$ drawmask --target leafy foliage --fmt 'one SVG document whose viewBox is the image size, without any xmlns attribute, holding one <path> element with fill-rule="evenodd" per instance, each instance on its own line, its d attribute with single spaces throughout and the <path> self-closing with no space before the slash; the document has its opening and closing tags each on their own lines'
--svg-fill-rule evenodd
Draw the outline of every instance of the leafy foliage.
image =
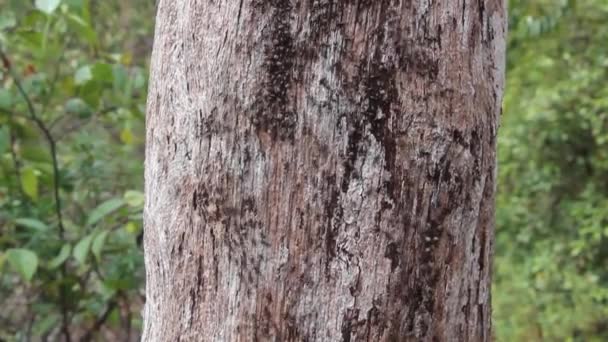
<svg viewBox="0 0 608 342">
<path fill-rule="evenodd" d="M 152 35 L 153 1 L 132 1 L 127 4 L 117 1 L 60 0 L 0 1 L 0 51 L 2 60 L 0 74 L 0 304 L 0 341 L 81 339 L 88 340 L 96 335 L 111 340 L 126 340 L 137 337 L 142 299 L 143 265 L 141 249 L 138 245 L 142 222 L 143 125 L 146 83 L 146 60 Z"/>
<path fill-rule="evenodd" d="M 603 341 L 608 339 L 608 91 L 605 85 L 608 74 L 608 26 L 608 2 L 599 0 L 587 1 L 511 1 L 511 33 L 508 49 L 508 79 L 503 121 L 499 142 L 499 163 L 500 175 L 497 220 L 497 256 L 495 262 L 494 317 L 498 339 L 506 341 L 526 340 Z"/>
</svg>

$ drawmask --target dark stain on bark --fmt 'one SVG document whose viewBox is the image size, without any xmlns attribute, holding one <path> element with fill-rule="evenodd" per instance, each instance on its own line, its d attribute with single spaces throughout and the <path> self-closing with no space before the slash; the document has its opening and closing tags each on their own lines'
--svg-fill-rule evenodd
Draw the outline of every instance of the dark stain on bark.
<svg viewBox="0 0 608 342">
<path fill-rule="evenodd" d="M 293 141 L 297 120 L 297 115 L 290 94 L 293 84 L 293 73 L 295 62 L 294 38 L 291 32 L 291 13 L 293 8 L 291 1 L 277 0 L 260 1 L 254 2 L 254 6 L 261 15 L 266 11 L 270 11 L 270 19 L 263 31 L 264 41 L 264 78 L 258 94 L 252 121 L 256 129 L 268 132 L 272 138 L 287 141 Z"/>
<path fill-rule="evenodd" d="M 485 0 L 477 0 L 478 5 L 479 23 L 483 25 L 484 21 L 485 13 Z"/>
<path fill-rule="evenodd" d="M 284 336 L 286 341 L 290 342 L 293 341 L 300 341 L 302 338 L 298 330 L 297 324 L 295 319 L 289 315 L 287 314 L 284 318 L 285 320 L 286 336 Z"/>
<path fill-rule="evenodd" d="M 367 101 L 367 105 L 364 111 L 365 120 L 370 126 L 372 135 L 383 147 L 385 167 L 391 177 L 387 185 L 387 189 L 390 195 L 394 198 L 400 192 L 398 179 L 392 173 L 395 168 L 395 161 L 397 157 L 397 151 L 395 137 L 391 124 L 391 118 L 393 115 L 393 106 L 398 108 L 399 104 L 398 93 L 395 82 L 396 69 L 392 64 L 381 63 L 380 46 L 376 51 L 372 60 L 370 70 L 364 80 L 364 91 Z"/>
<path fill-rule="evenodd" d="M 199 287 L 202 288 L 204 285 L 204 270 L 203 257 L 201 254 L 198 258 L 197 277 L 197 282 Z"/>
<path fill-rule="evenodd" d="M 352 339 L 356 329 L 359 324 L 358 319 L 359 313 L 359 309 L 354 309 L 350 308 L 352 309 L 347 309 L 343 317 L 341 328 L 341 335 L 342 339 L 341 342 L 351 342 Z"/>
<path fill-rule="evenodd" d="M 346 29 L 352 30 L 352 27 L 346 27 L 343 16 L 342 15 L 347 12 L 348 7 L 355 12 L 355 25 L 362 24 L 359 22 L 362 18 L 361 14 L 375 4 L 388 3 L 392 0 L 308 0 L 308 6 L 310 10 L 310 21 L 309 25 L 311 28 L 310 35 L 306 38 L 313 43 L 320 44 L 327 38 L 327 36 L 337 30 L 342 32 Z"/>
<path fill-rule="evenodd" d="M 360 143 L 364 136 L 364 128 L 362 123 L 356 118 L 351 124 L 353 126 L 350 130 L 348 134 L 348 142 L 346 154 L 345 159 L 343 163 L 343 171 L 344 169 L 341 185 L 341 189 L 343 193 L 346 193 L 350 182 L 353 177 L 353 172 L 355 168 L 355 164 L 360 151 L 359 147 Z"/>
<path fill-rule="evenodd" d="M 421 47 L 417 47 L 418 44 L 408 42 L 398 47 L 399 61 L 400 69 L 406 72 L 413 72 L 419 76 L 426 77 L 430 79 L 436 79 L 439 71 L 439 63 L 438 59 L 432 56 L 432 51 Z"/>
<path fill-rule="evenodd" d="M 365 334 L 365 341 L 373 341 L 371 338 L 372 327 L 376 327 L 378 329 L 374 329 L 376 336 L 382 336 L 383 332 L 386 327 L 386 323 L 387 323 L 384 319 L 382 312 L 377 307 L 376 301 L 375 299 L 372 308 L 368 310 L 366 317 Z"/>
<path fill-rule="evenodd" d="M 391 175 L 397 155 L 396 141 L 391 127 L 392 105 L 398 101 L 398 96 L 395 84 L 395 70 L 390 66 L 378 64 L 379 60 L 371 60 L 369 70 L 366 66 L 367 62 L 361 64 L 359 75 L 360 80 L 355 83 L 362 83 L 363 88 L 362 92 L 361 112 L 349 115 L 350 120 L 348 137 L 347 154 L 343 164 L 344 172 L 341 187 L 343 192 L 347 192 L 351 179 L 359 176 L 354 173 L 357 157 L 367 152 L 366 146 L 364 142 L 372 137 L 383 147 L 385 168 Z M 400 192 L 399 185 L 394 176 L 385 186 L 391 196 Z M 371 136 L 366 133 L 368 128 Z"/>
<path fill-rule="evenodd" d="M 391 242 L 387 244 L 385 251 L 384 257 L 388 258 L 390 260 L 391 264 L 391 272 L 394 272 L 397 267 L 399 266 L 400 262 L 400 255 L 401 253 L 398 246 L 396 242 Z"/>
<path fill-rule="evenodd" d="M 195 210 L 206 220 L 209 218 L 209 214 L 207 208 L 209 205 L 209 200 L 210 196 L 208 191 L 204 185 L 200 185 L 193 191 L 192 198 L 192 205 Z"/>
<path fill-rule="evenodd" d="M 317 43 L 322 39 L 330 32 L 332 32 L 333 26 L 337 24 L 334 16 L 338 13 L 342 13 L 340 6 L 341 1 L 323 0 L 309 0 L 310 14 L 310 27 L 313 28 L 310 33 L 309 40 L 312 42 Z"/>
<path fill-rule="evenodd" d="M 399 97 L 395 78 L 399 71 L 394 62 L 383 58 L 389 45 L 396 39 L 394 30 L 385 30 L 384 26 L 378 24 L 371 32 L 375 39 L 374 49 L 370 57 L 360 57 L 357 73 L 351 81 L 343 81 L 343 87 L 352 98 L 358 99 L 359 112 L 347 114 L 347 123 L 349 128 L 347 153 L 343 166 L 342 191 L 347 192 L 351 178 L 355 178 L 354 170 L 356 162 L 359 155 L 366 153 L 366 141 L 372 138 L 383 147 L 384 159 L 384 166 L 391 178 L 386 184 L 386 189 L 390 196 L 394 198 L 400 193 L 399 183 L 392 174 L 397 156 L 397 147 L 391 119 L 394 114 L 395 108 L 400 108 Z M 347 4 L 356 6 L 356 12 L 366 10 L 371 12 L 370 16 L 377 16 L 383 20 L 398 15 L 391 8 L 391 1 L 359 1 L 355 2 L 347 1 Z"/>
<path fill-rule="evenodd" d="M 337 187 L 335 176 L 330 176 L 328 179 L 328 184 L 330 188 L 330 192 L 329 201 L 326 206 L 326 213 L 327 223 L 325 227 L 324 237 L 325 243 L 325 274 L 328 279 L 330 276 L 330 268 L 331 262 L 336 256 L 336 235 L 337 237 L 339 227 L 342 221 L 343 209 L 340 202 L 340 193 Z"/>
</svg>

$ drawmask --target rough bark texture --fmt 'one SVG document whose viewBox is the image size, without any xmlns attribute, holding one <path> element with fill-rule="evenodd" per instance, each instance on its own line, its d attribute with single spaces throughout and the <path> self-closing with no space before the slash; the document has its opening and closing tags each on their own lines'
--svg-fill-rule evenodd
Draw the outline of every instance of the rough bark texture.
<svg viewBox="0 0 608 342">
<path fill-rule="evenodd" d="M 494 233 L 495 149 L 503 84 L 506 19 L 504 0 L 159 0 L 147 118 L 145 242 L 147 276 L 144 341 L 490 341 L 490 280 Z"/>
</svg>

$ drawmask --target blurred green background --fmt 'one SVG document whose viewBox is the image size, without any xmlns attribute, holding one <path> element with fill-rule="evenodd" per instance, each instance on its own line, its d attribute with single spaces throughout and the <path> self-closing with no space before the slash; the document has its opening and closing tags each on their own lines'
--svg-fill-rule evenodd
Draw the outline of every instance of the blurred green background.
<svg viewBox="0 0 608 342">
<path fill-rule="evenodd" d="M 140 333 L 144 274 L 141 248 L 144 122 L 148 64 L 153 33 L 154 0 L 34 0 L 0 0 L 0 163 L 0 341 L 60 340 L 69 335 L 72 340 L 137 341 Z M 608 0 L 511 0 L 510 5 L 507 84 L 499 143 L 499 177 L 496 249 L 493 299 L 495 336 L 498 341 L 608 341 L 608 121 Z"/>
</svg>

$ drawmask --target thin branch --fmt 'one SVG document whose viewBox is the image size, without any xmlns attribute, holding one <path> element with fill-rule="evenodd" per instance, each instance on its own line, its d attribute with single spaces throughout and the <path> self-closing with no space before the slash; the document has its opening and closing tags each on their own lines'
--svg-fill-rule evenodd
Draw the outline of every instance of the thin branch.
<svg viewBox="0 0 608 342">
<path fill-rule="evenodd" d="M 72 133 L 80 129 L 90 123 L 94 117 L 103 115 L 116 110 L 118 107 L 114 106 L 110 106 L 102 109 L 94 113 L 88 118 L 87 119 L 80 122 L 75 125 L 64 130 L 64 131 L 61 136 L 56 139 L 57 142 L 68 136 Z M 54 122 L 53 125 L 54 125 L 58 122 Z"/>
<path fill-rule="evenodd" d="M 116 299 L 109 302 L 107 307 L 103 314 L 97 319 L 93 325 L 80 339 L 81 342 L 86 342 L 91 341 L 94 334 L 96 332 L 102 327 L 108 318 L 111 313 L 115 308 L 117 304 Z"/>
<path fill-rule="evenodd" d="M 15 150 L 15 146 L 17 141 L 16 137 L 13 131 L 13 127 L 10 127 L 10 150 L 11 156 L 14 166 L 14 168 L 15 176 L 17 180 L 17 185 L 18 191 L 23 197 L 23 190 L 21 186 L 20 187 L 21 179 L 21 164 L 18 158 L 17 154 Z M 11 118 L 11 124 L 12 122 L 12 116 Z"/>
<path fill-rule="evenodd" d="M 2 112 L 7 114 L 12 117 L 10 118 L 17 117 L 22 118 L 26 120 L 28 120 L 35 123 L 35 122 L 30 116 L 19 114 L 5 108 L 0 108 L 0 112 Z"/>
<path fill-rule="evenodd" d="M 31 99 L 23 87 L 20 78 L 14 70 L 8 57 L 0 45 L 0 58 L 9 74 L 12 78 L 21 96 L 26 103 L 30 118 L 42 132 L 46 139 L 49 145 L 51 154 L 54 178 L 54 191 L 55 209 L 58 221 L 60 239 L 63 239 L 65 230 L 63 222 L 61 201 L 59 193 L 59 168 L 58 164 L 56 144 L 49 130 L 38 115 Z M 61 304 L 63 322 L 62 323 L 62 329 L 66 342 L 71 342 L 71 335 L 69 329 L 70 320 L 65 292 L 62 289 L 60 298 Z M 62 274 L 65 278 L 67 271 L 64 263 L 61 268 Z"/>
<path fill-rule="evenodd" d="M 56 144 L 50 132 L 42 120 L 38 116 L 33 103 L 23 87 L 20 79 L 11 66 L 8 57 L 0 47 L 0 55 L 20 94 L 25 101 L 31 118 L 44 135 L 50 147 L 53 167 L 54 179 L 54 187 L 55 207 L 60 233 L 60 238 L 63 238 L 64 231 L 64 227 L 62 215 L 61 200 L 59 194 L 59 170 L 56 149 Z"/>
<path fill-rule="evenodd" d="M 132 319 L 132 315 L 131 308 L 129 303 L 129 299 L 125 293 L 121 291 L 117 295 L 122 299 L 124 307 L 126 308 L 126 312 L 124 320 L 124 326 L 123 330 L 125 331 L 125 341 L 129 342 L 130 340 L 131 342 Z"/>
</svg>

